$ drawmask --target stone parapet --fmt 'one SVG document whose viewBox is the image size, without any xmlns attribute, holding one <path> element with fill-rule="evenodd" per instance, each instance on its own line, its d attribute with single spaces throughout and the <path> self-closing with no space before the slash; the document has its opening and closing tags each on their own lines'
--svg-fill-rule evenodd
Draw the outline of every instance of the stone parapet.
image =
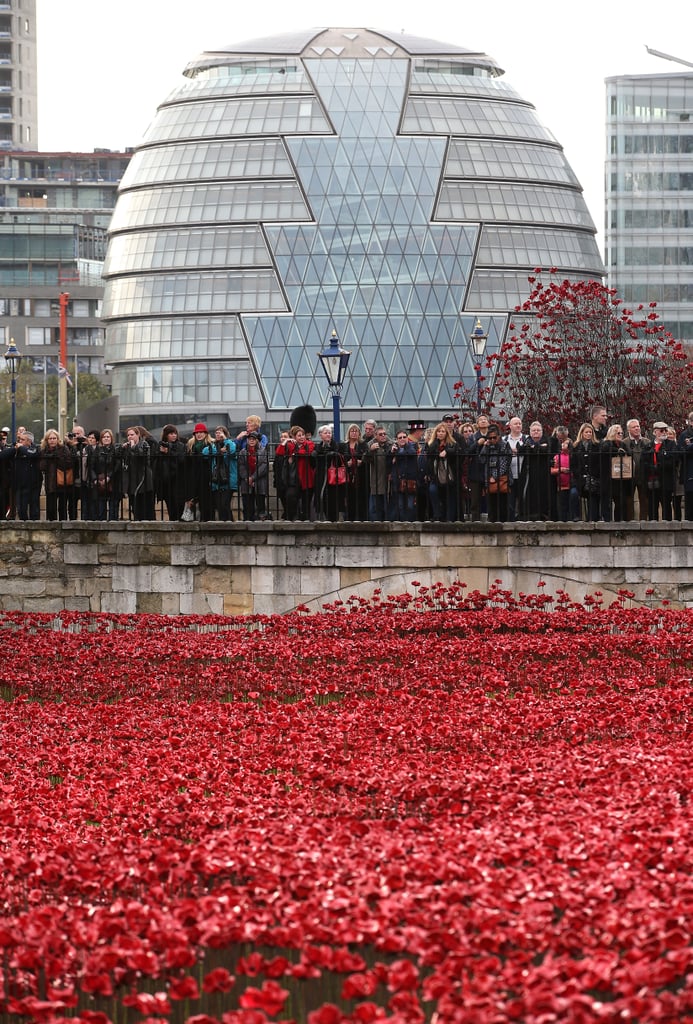
<svg viewBox="0 0 693 1024">
<path fill-rule="evenodd" d="M 424 523 L 420 524 L 312 523 L 51 523 L 0 523 L 0 609 L 31 612 L 68 610 L 134 614 L 241 614 L 287 612 L 302 604 L 319 611 L 324 604 L 354 596 L 370 598 L 376 589 L 386 596 L 411 591 L 414 579 L 424 586 L 465 582 L 469 590 L 487 591 L 497 580 L 510 593 L 536 593 L 540 581 L 549 594 L 564 590 L 576 601 L 600 589 L 607 603 L 622 590 L 632 591 L 634 603 L 670 602 L 673 607 L 693 607 L 693 523 L 563 524 Z"/>
</svg>

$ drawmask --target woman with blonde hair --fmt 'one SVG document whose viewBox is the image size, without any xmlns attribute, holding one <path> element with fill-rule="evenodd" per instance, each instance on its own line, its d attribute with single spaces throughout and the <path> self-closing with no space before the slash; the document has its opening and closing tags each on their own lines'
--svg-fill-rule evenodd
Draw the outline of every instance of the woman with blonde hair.
<svg viewBox="0 0 693 1024">
<path fill-rule="evenodd" d="M 457 445 L 449 424 L 441 421 L 433 429 L 433 433 L 425 448 L 428 463 L 429 493 L 430 502 L 434 519 L 441 521 L 454 521 L 460 516 L 457 505 L 456 464 Z"/>
<path fill-rule="evenodd" d="M 601 465 L 601 449 L 600 442 L 596 439 L 594 426 L 586 421 L 580 427 L 577 434 L 571 457 L 571 471 L 582 499 L 586 502 L 586 521 L 598 521 L 600 517 Z"/>
<path fill-rule="evenodd" d="M 46 497 L 46 517 L 48 521 L 68 520 L 68 506 L 70 491 L 74 484 L 75 457 L 63 442 L 57 430 L 49 429 L 45 434 L 40 447 L 40 466 L 44 479 L 44 486 Z"/>
</svg>

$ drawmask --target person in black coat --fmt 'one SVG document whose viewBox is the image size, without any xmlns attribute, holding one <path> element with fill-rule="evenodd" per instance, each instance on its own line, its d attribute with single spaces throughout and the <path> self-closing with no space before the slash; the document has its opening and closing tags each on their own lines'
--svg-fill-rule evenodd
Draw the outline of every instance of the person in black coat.
<svg viewBox="0 0 693 1024">
<path fill-rule="evenodd" d="M 9 447 L 0 452 L 0 457 L 10 457 L 12 461 L 16 515 L 21 520 L 40 520 L 40 495 L 42 483 L 42 478 L 39 460 L 40 456 L 39 450 L 35 444 L 33 433 L 25 432 L 18 439 L 13 450 Z"/>
<path fill-rule="evenodd" d="M 316 444 L 312 456 L 315 467 L 315 497 L 316 513 L 319 520 L 337 522 L 344 509 L 346 498 L 346 470 L 345 461 L 333 436 L 333 429 L 331 425 L 325 425 L 320 427 Z"/>
<path fill-rule="evenodd" d="M 551 512 L 550 494 L 551 490 L 551 478 L 550 473 L 552 458 L 550 439 L 544 433 L 542 424 L 536 421 L 530 425 L 529 434 L 523 447 L 524 461 L 524 470 L 526 475 L 525 494 L 526 520 L 546 521 L 550 518 Z"/>
<path fill-rule="evenodd" d="M 512 450 L 507 441 L 501 438 L 499 427 L 494 423 L 490 423 L 485 444 L 479 456 L 479 460 L 484 470 L 484 477 L 487 496 L 488 520 L 492 522 L 506 522 L 508 518 L 508 499 L 512 458 Z"/>
<path fill-rule="evenodd" d="M 661 513 L 661 520 L 671 521 L 673 517 L 672 511 L 679 451 L 677 443 L 668 437 L 668 425 L 663 421 L 658 421 L 653 424 L 654 439 L 653 448 L 643 454 L 648 488 L 650 520 L 657 521 Z"/>
<path fill-rule="evenodd" d="M 172 424 L 168 424 L 163 427 L 160 440 L 153 455 L 154 485 L 157 499 L 163 502 L 166 508 L 169 521 L 174 522 L 180 520 L 185 503 L 185 463 L 186 447 L 184 442 L 180 440 L 177 428 Z"/>
<path fill-rule="evenodd" d="M 571 473 L 579 491 L 580 497 L 585 504 L 585 515 L 586 521 L 599 521 L 601 513 L 600 498 L 601 484 L 602 458 L 600 444 L 595 438 L 592 423 L 584 423 L 579 429 L 571 456 Z"/>
<path fill-rule="evenodd" d="M 117 449 L 121 470 L 122 492 L 128 495 L 130 518 L 139 521 L 152 519 L 153 494 L 154 490 L 150 448 L 138 427 L 132 426 L 126 430 L 126 442 Z"/>
</svg>

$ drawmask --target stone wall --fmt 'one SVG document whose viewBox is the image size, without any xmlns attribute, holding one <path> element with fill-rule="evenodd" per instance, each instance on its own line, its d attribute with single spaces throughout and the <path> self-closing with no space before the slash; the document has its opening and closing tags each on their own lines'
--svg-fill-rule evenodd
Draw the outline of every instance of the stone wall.
<svg viewBox="0 0 693 1024">
<path fill-rule="evenodd" d="M 540 580 L 548 593 L 566 590 L 575 601 L 600 589 L 608 602 L 622 588 L 633 592 L 635 602 L 670 601 L 673 606 L 693 608 L 693 523 L 574 524 L 421 524 L 239 523 L 235 524 L 121 523 L 10 523 L 0 524 L 0 609 L 31 611 L 73 610 L 116 613 L 227 614 L 286 612 L 302 603 L 317 611 L 325 603 L 355 595 L 369 597 L 377 587 L 385 595 L 405 592 L 414 580 L 424 585 L 461 581 L 485 593 L 496 580 L 513 593 L 535 593 Z"/>
</svg>

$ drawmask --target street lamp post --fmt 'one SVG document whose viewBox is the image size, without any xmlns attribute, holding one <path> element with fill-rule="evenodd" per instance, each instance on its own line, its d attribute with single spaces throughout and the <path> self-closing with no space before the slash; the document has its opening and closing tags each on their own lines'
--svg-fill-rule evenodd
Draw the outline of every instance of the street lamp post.
<svg viewBox="0 0 693 1024">
<path fill-rule="evenodd" d="M 336 331 L 332 330 L 329 347 L 317 354 L 324 372 L 332 395 L 333 407 L 333 435 L 336 443 L 340 443 L 340 396 L 351 352 L 345 350 L 341 348 Z"/>
<path fill-rule="evenodd" d="M 9 346 L 5 354 L 5 362 L 7 370 L 11 376 L 11 443 L 13 446 L 16 441 L 16 381 L 20 366 L 22 357 L 17 348 L 13 339 L 11 337 Z"/>
<path fill-rule="evenodd" d="M 481 411 L 481 380 L 482 362 L 485 352 L 488 336 L 484 331 L 480 319 L 477 318 L 475 326 L 470 338 L 472 344 L 475 357 L 476 392 L 477 417 Z"/>
</svg>

